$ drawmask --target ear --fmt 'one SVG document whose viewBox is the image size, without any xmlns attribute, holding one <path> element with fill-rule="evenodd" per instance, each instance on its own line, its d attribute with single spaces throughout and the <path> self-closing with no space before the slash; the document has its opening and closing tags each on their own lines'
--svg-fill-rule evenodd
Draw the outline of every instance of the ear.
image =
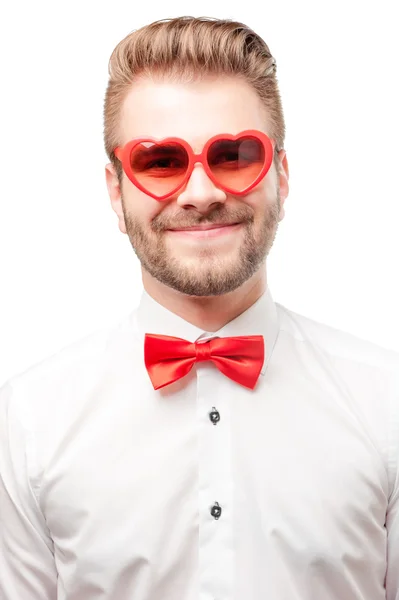
<svg viewBox="0 0 399 600">
<path fill-rule="evenodd" d="M 285 208 L 284 204 L 287 197 L 289 193 L 289 170 L 287 158 L 285 150 L 280 150 L 278 154 L 279 160 L 279 166 L 277 174 L 278 178 L 277 186 L 279 186 L 281 206 L 280 211 L 279 218 L 279 222 L 283 219 L 285 215 Z"/>
<path fill-rule="evenodd" d="M 120 231 L 125 234 L 127 233 L 123 209 L 121 189 L 115 168 L 112 163 L 108 163 L 105 167 L 106 182 L 109 196 L 111 201 L 112 208 L 118 217 L 118 223 Z"/>
</svg>

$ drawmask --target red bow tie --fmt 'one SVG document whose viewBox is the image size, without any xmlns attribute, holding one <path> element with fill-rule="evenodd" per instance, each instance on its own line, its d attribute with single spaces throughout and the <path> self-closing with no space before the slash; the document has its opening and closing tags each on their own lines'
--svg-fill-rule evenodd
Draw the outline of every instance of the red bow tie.
<svg viewBox="0 0 399 600">
<path fill-rule="evenodd" d="M 257 381 L 264 362 L 264 339 L 262 335 L 215 338 L 207 342 L 199 342 L 191 343 L 183 339 L 171 336 L 151 334 L 145 334 L 144 350 L 145 364 L 154 388 L 158 389 L 176 381 L 187 374 L 196 362 L 211 360 L 223 374 L 242 385 L 251 389 L 255 387 Z"/>
</svg>

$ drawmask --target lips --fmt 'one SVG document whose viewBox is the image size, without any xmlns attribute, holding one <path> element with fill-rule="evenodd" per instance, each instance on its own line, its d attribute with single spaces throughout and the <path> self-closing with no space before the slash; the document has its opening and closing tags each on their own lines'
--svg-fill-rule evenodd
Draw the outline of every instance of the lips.
<svg viewBox="0 0 399 600">
<path fill-rule="evenodd" d="M 205 231 L 209 230 L 236 225 L 239 224 L 235 222 L 233 223 L 227 223 L 214 224 L 194 226 L 185 228 L 171 228 L 170 231 Z"/>
<path fill-rule="evenodd" d="M 174 237 L 195 240 L 207 240 L 228 237 L 241 228 L 241 223 L 234 223 L 236 224 L 211 225 L 199 227 L 200 226 L 177 230 L 169 230 L 165 233 Z"/>
</svg>

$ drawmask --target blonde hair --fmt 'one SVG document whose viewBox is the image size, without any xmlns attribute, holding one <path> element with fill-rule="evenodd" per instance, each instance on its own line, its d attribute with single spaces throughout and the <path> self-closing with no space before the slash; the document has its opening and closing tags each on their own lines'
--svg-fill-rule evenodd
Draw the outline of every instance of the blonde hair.
<svg viewBox="0 0 399 600">
<path fill-rule="evenodd" d="M 159 75 L 182 81 L 188 81 L 199 78 L 203 75 L 237 75 L 245 79 L 256 91 L 268 112 L 270 123 L 268 133 L 271 138 L 276 140 L 275 161 L 279 150 L 284 147 L 285 125 L 281 100 L 276 75 L 276 62 L 264 40 L 245 24 L 231 20 L 202 17 L 198 18 L 188 16 L 157 21 L 132 32 L 123 39 L 114 49 L 109 60 L 109 79 L 104 101 L 104 140 L 106 153 L 116 168 L 119 178 L 121 174 L 120 162 L 115 158 L 113 150 L 120 143 L 119 136 L 120 111 L 125 97 L 133 81 L 140 75 Z"/>
</svg>

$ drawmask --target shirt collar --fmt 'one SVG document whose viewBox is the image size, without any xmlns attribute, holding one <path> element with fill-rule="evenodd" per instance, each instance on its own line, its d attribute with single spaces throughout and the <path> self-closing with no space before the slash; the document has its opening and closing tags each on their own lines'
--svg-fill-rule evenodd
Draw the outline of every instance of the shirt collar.
<svg viewBox="0 0 399 600">
<path fill-rule="evenodd" d="M 265 358 L 261 373 L 265 374 L 279 331 L 279 325 L 277 309 L 272 297 L 269 287 L 256 302 L 240 315 L 215 332 L 208 332 L 193 325 L 160 304 L 149 295 L 146 290 L 143 290 L 136 312 L 136 321 L 137 327 L 143 337 L 145 333 L 173 336 L 183 338 L 192 343 L 201 340 L 206 340 L 218 337 L 224 337 L 248 335 L 263 335 L 265 342 Z"/>
</svg>

